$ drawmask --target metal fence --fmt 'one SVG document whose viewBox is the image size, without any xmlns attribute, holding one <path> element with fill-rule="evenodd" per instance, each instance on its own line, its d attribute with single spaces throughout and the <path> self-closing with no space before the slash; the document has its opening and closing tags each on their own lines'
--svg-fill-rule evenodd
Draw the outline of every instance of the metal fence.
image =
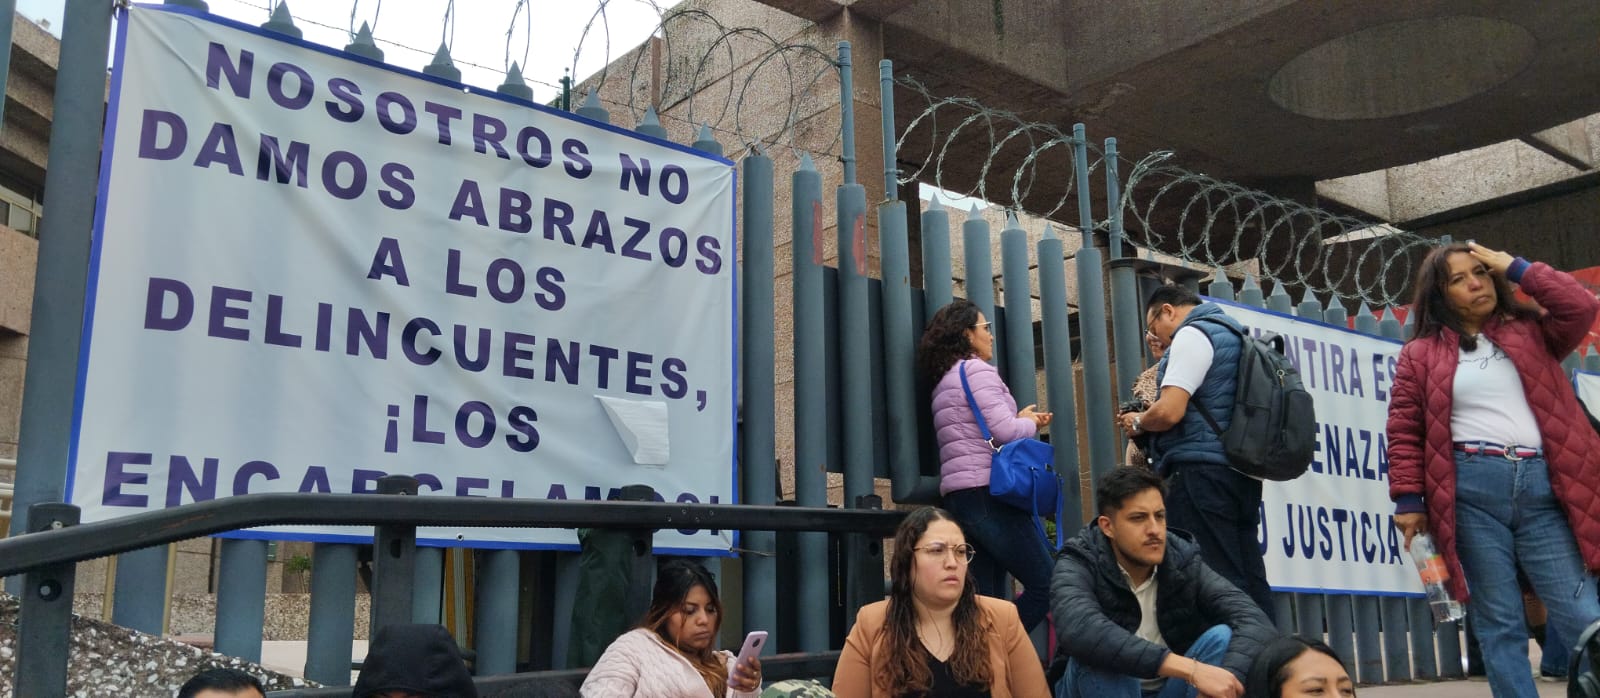
<svg viewBox="0 0 1600 698">
<path fill-rule="evenodd" d="M 635 53 L 624 85 L 593 90 L 570 106 L 587 119 L 610 120 L 602 94 L 627 96 L 608 105 L 639 116 L 638 131 L 664 137 L 694 123 L 693 147 L 720 154 L 722 138 L 739 140 L 742 189 L 741 382 L 744 388 L 740 446 L 742 507 L 678 506 L 743 530 L 744 627 L 773 630 L 774 650 L 819 653 L 837 647 L 855 607 L 882 596 L 881 550 L 862 537 L 836 555 L 824 530 L 881 533 L 888 515 L 860 510 L 790 526 L 779 512 L 813 512 L 828 506 L 828 471 L 841 471 L 846 509 L 872 509 L 875 479 L 886 476 L 898 504 L 938 499 L 926 387 L 914 376 L 915 337 L 930 312 L 962 293 L 991 318 L 1005 352 L 996 360 L 1018 403 L 1047 402 L 1057 414 L 1052 437 L 1058 471 L 1069 484 L 1101 475 L 1120 460 L 1112 412 L 1143 365 L 1139 301 L 1140 255 L 1165 258 L 1214 275 L 1208 294 L 1337 324 L 1353 319 L 1359 332 L 1398 339 L 1402 330 L 1386 309 L 1400 301 L 1416 258 L 1436 241 L 1282 199 L 1178 168 L 1169 152 L 1129 160 L 1117 152 L 1115 138 L 1092 144 L 1082 124 L 1066 132 L 956 96 L 940 95 L 880 64 L 883 199 L 873 210 L 881 272 L 874 279 L 867 260 L 868 194 L 857 178 L 854 71 L 848 43 L 834 53 L 751 29 L 729 29 L 699 10 L 664 14 L 667 54 L 668 80 L 646 80 L 645 52 Z M 94 157 L 71 144 L 98 143 L 99 123 L 71 121 L 62 101 L 101 99 L 104 77 L 108 0 L 69 4 L 56 112 L 38 293 L 57 307 L 82 307 L 82 264 L 69 242 L 90 227 L 70 210 L 92 211 Z M 1275 614 L 1282 631 L 1327 636 L 1363 683 L 1460 676 L 1460 634 L 1453 624 L 1435 628 L 1421 599 L 1280 593 Z M 491 525 L 538 511 L 540 525 L 565 526 L 601 522 L 576 504 L 415 499 L 381 512 L 363 497 L 323 497 L 290 518 L 300 523 L 366 523 Z M 335 685 L 349 680 L 337 647 L 348 646 L 356 546 L 318 545 L 314 563 L 311 650 L 332 660 L 307 659 L 307 677 Z M 216 648 L 243 658 L 259 658 L 266 549 L 260 540 L 223 542 Z M 927 183 L 1054 223 L 1033 243 L 1016 214 L 998 234 L 1000 270 L 993 269 L 994 232 L 976 209 L 960 222 L 959 255 L 949 209 L 934 199 L 913 222 L 900 187 Z M 405 593 L 374 583 L 374 606 L 421 621 L 438 620 L 440 550 L 412 548 L 399 533 L 408 562 Z M 60 574 L 60 564 L 155 544 L 113 546 L 84 539 L 70 560 L 36 546 L 102 528 L 92 525 L 0 543 L 0 573 Z M 73 323 L 52 323 L 36 306 L 28 386 L 71 385 L 78 338 Z M 160 547 L 121 556 L 115 621 L 147 632 L 160 628 L 130 589 L 158 588 L 167 563 Z M 65 447 L 56 445 L 70 408 L 30 391 L 24 418 L 23 463 L 66 462 Z M 793 360 L 794 509 L 775 509 L 779 479 L 777 365 L 780 355 Z M 478 590 L 481 618 L 518 618 L 516 551 L 490 551 Z M 478 627 L 480 643 L 514 650 L 480 657 L 478 672 L 490 675 L 545 661 L 514 656 L 516 623 Z M 788 182 L 791 269 L 776 270 L 779 192 L 773 150 L 799 161 Z M 746 110 L 749 89 L 775 76 L 788 79 L 788 106 L 775 122 L 762 122 Z M 839 128 L 801 130 L 803 107 L 837 79 Z M 19 471 L 18 503 L 59 500 L 62 487 L 44 467 Z M 837 159 L 842 167 L 831 208 L 825 206 L 819 158 Z M 1064 529 L 1086 520 L 1077 487 L 1068 487 L 1061 516 Z M 792 317 L 792 344 L 777 346 L 776 318 Z M 779 300 L 772 280 L 791 271 L 793 295 Z M 630 524 L 662 523 L 662 509 L 645 508 Z M 700 32 L 672 49 L 675 28 L 687 23 Z M 927 106 L 901 121 L 894 109 L 920 98 Z M 961 177 L 947 173 L 947 164 L 974 153 L 982 159 L 963 163 Z M 270 523 L 261 517 L 232 514 L 235 527 Z M 774 530 L 800 530 L 790 551 Z M 656 112 L 655 103 L 679 105 L 680 117 Z M 908 147 L 922 165 L 900 171 Z M 912 241 L 920 246 L 920 278 L 913 272 Z M 726 93 L 708 97 L 707 86 L 726 83 Z M 448 75 L 448 55 L 429 68 Z M 1061 222 L 1075 204 L 1075 227 Z M 647 81 L 651 99 L 635 100 Z"/>
</svg>

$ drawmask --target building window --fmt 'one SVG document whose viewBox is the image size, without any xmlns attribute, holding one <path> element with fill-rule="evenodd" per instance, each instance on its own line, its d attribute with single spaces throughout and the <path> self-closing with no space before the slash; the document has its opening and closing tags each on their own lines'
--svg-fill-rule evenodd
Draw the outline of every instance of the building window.
<svg viewBox="0 0 1600 698">
<path fill-rule="evenodd" d="M 23 187 L 12 181 L 0 180 L 0 222 L 15 230 L 31 237 L 37 237 L 43 206 L 38 193 Z"/>
</svg>

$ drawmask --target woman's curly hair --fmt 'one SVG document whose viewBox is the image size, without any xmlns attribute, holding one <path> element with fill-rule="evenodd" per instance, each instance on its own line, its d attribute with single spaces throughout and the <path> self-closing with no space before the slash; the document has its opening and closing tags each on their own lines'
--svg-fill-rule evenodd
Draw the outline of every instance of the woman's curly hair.
<svg viewBox="0 0 1600 698">
<path fill-rule="evenodd" d="M 954 301 L 938 310 L 929 321 L 919 343 L 917 355 L 918 368 L 927 379 L 930 385 L 937 384 L 947 371 L 959 361 L 971 357 L 974 350 L 965 332 L 976 326 L 981 313 L 975 304 L 965 299 Z"/>
</svg>

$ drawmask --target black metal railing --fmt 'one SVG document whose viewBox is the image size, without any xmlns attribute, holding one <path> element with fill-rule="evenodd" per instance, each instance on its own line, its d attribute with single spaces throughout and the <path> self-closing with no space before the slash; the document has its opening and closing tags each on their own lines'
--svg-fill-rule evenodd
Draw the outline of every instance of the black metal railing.
<svg viewBox="0 0 1600 698">
<path fill-rule="evenodd" d="M 400 475 L 381 479 L 378 494 L 254 494 L 231 497 L 80 525 L 78 507 L 60 503 L 36 504 L 29 508 L 28 533 L 0 541 L 0 576 L 25 575 L 18 626 L 16 695 L 56 696 L 65 694 L 72 591 L 77 562 L 214 534 L 271 525 L 348 525 L 375 526 L 372 592 L 373 630 L 388 624 L 410 622 L 416 528 L 420 526 L 534 528 L 693 529 L 824 532 L 851 535 L 868 541 L 890 536 L 904 514 L 877 508 L 836 509 L 780 506 L 612 501 L 573 501 L 404 496 L 417 494 L 417 480 Z M 774 657 L 764 672 L 770 678 L 816 676 L 830 674 L 836 651 Z M 483 687 L 505 687 L 534 675 L 524 674 L 482 678 Z M 278 696 L 318 696 L 342 694 L 335 688 L 274 693 Z M 864 564 L 882 564 L 876 546 L 859 544 Z M 540 672 L 537 676 L 576 680 L 583 671 Z"/>
</svg>

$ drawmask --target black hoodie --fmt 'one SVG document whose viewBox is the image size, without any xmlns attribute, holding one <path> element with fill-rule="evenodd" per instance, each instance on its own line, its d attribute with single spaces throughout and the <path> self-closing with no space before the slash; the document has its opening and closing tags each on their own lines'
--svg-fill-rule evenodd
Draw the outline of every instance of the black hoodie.
<svg viewBox="0 0 1600 698">
<path fill-rule="evenodd" d="M 400 624 L 380 628 L 370 644 L 368 653 L 353 691 L 353 698 L 365 698 L 386 691 L 402 691 L 430 698 L 478 698 L 478 693 L 455 642 L 443 626 L 431 624 Z"/>
</svg>

